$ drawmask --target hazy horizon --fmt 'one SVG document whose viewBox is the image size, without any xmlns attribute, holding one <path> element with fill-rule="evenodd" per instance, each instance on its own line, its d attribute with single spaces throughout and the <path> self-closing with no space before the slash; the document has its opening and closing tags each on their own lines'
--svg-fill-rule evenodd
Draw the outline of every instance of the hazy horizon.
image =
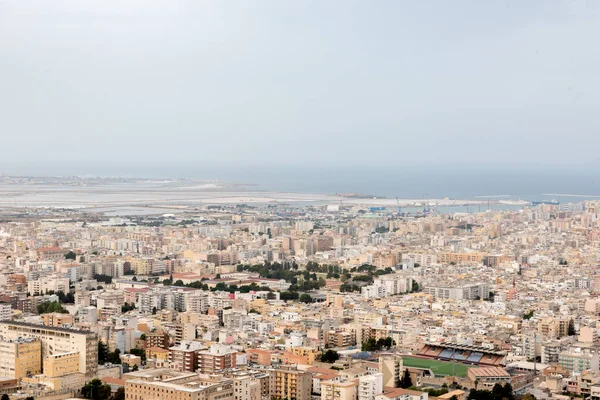
<svg viewBox="0 0 600 400">
<path fill-rule="evenodd" d="M 589 43 L 600 36 L 599 4 L 584 1 L 422 2 L 303 1 L 219 2 L 90 0 L 25 1 L 9 0 L 0 3 L 1 130 L 3 153 L 0 170 L 91 171 L 97 167 L 121 170 L 122 175 L 133 169 L 176 168 L 229 165 L 245 168 L 263 165 L 272 167 L 314 165 L 330 168 L 368 165 L 393 168 L 415 165 L 525 165 L 541 167 L 598 167 L 600 83 L 597 73 L 600 56 Z"/>
</svg>

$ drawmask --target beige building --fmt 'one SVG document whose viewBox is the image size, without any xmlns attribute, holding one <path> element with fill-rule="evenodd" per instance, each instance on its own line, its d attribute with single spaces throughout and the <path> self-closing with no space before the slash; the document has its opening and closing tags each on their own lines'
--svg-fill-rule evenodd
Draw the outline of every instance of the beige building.
<svg viewBox="0 0 600 400">
<path fill-rule="evenodd" d="M 234 391 L 234 400 L 261 400 L 261 382 L 257 379 L 254 378 L 252 374 L 246 373 L 237 373 L 233 375 Z"/>
<path fill-rule="evenodd" d="M 393 354 L 387 354 L 379 356 L 379 372 L 383 374 L 383 387 L 397 387 L 400 380 L 403 367 L 403 361 L 401 356 Z"/>
<path fill-rule="evenodd" d="M 44 359 L 44 375 L 52 378 L 56 377 L 60 377 L 76 373 L 79 373 L 79 353 L 64 353 L 58 354 L 50 355 Z"/>
<path fill-rule="evenodd" d="M 181 373 L 168 369 L 154 369 L 128 373 L 124 375 L 125 383 L 125 400 L 150 400 L 154 399 L 183 400 L 234 400 L 234 385 L 232 380 L 218 377 L 203 375 L 198 375 L 194 373 Z"/>
<path fill-rule="evenodd" d="M 29 375 L 33 375 L 41 373 L 42 369 L 41 341 L 36 339 L 17 339 L 8 341 L 0 341 L 0 376 L 16 379 Z"/>
<path fill-rule="evenodd" d="M 321 400 L 356 400 L 356 395 L 357 383 L 354 381 L 346 381 L 342 382 L 330 380 L 331 381 L 325 381 L 321 383 Z"/>
<path fill-rule="evenodd" d="M 283 368 L 269 370 L 271 388 L 270 393 L 271 397 L 274 397 L 284 399 L 310 400 L 311 396 L 312 382 L 312 376 L 309 372 L 299 370 L 293 367 L 281 367 Z"/>
<path fill-rule="evenodd" d="M 22 322 L 0 321 L 0 336 L 6 340 L 15 340 L 21 338 L 39 339 L 41 343 L 42 359 L 46 359 L 50 356 L 59 354 L 70 353 L 77 353 L 79 356 L 79 372 L 83 374 L 93 375 L 97 372 L 98 366 L 97 362 L 98 358 L 97 352 L 98 348 L 98 342 L 96 334 L 89 331 L 72 329 L 59 327 L 50 327 Z"/>
<path fill-rule="evenodd" d="M 42 322 L 45 326 L 60 327 L 66 325 L 72 325 L 74 320 L 72 314 L 52 313 L 48 313 L 40 315 Z"/>
<path fill-rule="evenodd" d="M 510 382 L 510 376 L 508 372 L 502 368 L 496 367 L 480 367 L 476 368 L 468 368 L 468 375 L 469 379 L 473 382 L 477 381 L 477 388 L 480 389 L 491 390 L 495 384 L 499 383 L 499 384 L 503 385 Z"/>
</svg>

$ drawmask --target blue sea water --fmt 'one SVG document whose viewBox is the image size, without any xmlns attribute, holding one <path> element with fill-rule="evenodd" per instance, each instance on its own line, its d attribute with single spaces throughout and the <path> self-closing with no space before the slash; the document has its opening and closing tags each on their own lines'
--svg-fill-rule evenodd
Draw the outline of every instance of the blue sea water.
<svg viewBox="0 0 600 400">
<path fill-rule="evenodd" d="M 561 202 L 577 202 L 588 199 L 600 198 L 600 171 L 595 169 L 529 168 L 525 169 L 515 168 L 452 167 L 439 166 L 340 168 L 329 168 L 313 167 L 309 165 L 305 167 L 256 168 L 222 168 L 217 171 L 212 171 L 208 168 L 195 171 L 196 178 L 212 179 L 217 178 L 224 181 L 256 184 L 259 189 L 281 191 L 330 194 L 339 193 L 358 193 L 391 198 L 397 197 L 415 199 L 429 198 L 484 199 L 501 199 L 548 200 L 555 199 Z M 186 171 L 187 177 L 192 177 L 192 171 Z M 571 196 L 557 196 L 564 193 Z"/>
<path fill-rule="evenodd" d="M 174 166 L 132 167 L 105 166 L 74 169 L 48 170 L 47 174 L 68 175 L 122 176 L 152 178 L 180 178 L 206 180 L 253 185 L 246 188 L 254 190 L 331 194 L 342 193 L 359 193 L 381 197 L 410 199 L 439 198 L 490 200 L 506 199 L 541 200 L 555 199 L 561 203 L 581 201 L 587 199 L 600 199 L 600 169 L 593 167 L 523 166 L 413 165 L 382 167 L 377 166 L 357 167 L 332 166 L 322 167 L 308 162 L 304 165 L 291 167 L 278 165 L 256 166 L 235 164 Z M 302 155 L 293 155 L 294 159 Z"/>
</svg>

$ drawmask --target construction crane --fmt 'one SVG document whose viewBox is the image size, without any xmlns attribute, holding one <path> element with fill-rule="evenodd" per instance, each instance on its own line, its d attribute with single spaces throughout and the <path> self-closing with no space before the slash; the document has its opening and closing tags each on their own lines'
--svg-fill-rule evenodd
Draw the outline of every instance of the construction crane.
<svg viewBox="0 0 600 400">
<path fill-rule="evenodd" d="M 397 204 L 398 208 L 398 214 L 401 214 L 401 208 L 400 203 L 398 197 L 396 197 Z"/>
</svg>

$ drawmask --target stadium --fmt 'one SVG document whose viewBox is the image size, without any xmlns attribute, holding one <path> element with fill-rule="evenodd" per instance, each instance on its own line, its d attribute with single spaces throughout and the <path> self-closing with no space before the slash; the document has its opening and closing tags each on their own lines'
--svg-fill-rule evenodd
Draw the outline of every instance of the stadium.
<svg viewBox="0 0 600 400">
<path fill-rule="evenodd" d="M 450 361 L 477 366 L 502 366 L 505 358 L 505 354 L 501 352 L 493 351 L 483 347 L 448 343 L 442 344 L 426 344 L 417 354 L 418 357 L 444 361 Z"/>
</svg>

